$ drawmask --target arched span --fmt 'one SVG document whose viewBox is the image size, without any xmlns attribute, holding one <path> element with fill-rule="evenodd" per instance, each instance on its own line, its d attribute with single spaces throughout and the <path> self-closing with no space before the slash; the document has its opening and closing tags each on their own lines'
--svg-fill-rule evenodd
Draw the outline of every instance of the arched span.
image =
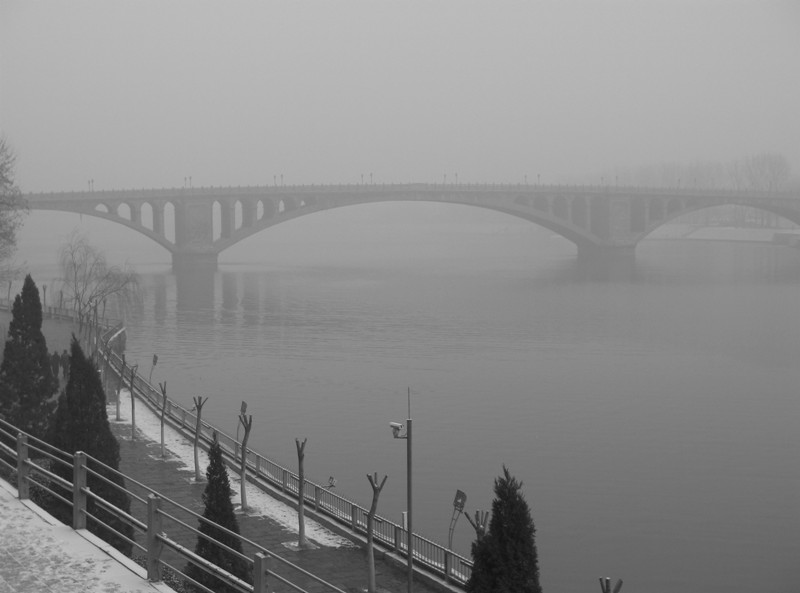
<svg viewBox="0 0 800 593">
<path fill-rule="evenodd" d="M 110 221 L 127 227 L 151 239 L 169 251 L 174 252 L 175 245 L 165 237 L 146 227 L 140 222 L 126 218 L 117 214 L 117 206 L 111 207 L 107 204 L 101 203 L 97 206 L 103 206 L 109 209 L 109 211 L 98 210 L 97 208 L 89 209 L 82 208 L 77 210 L 68 206 L 60 206 L 57 204 L 38 204 L 28 207 L 32 210 L 53 211 L 64 212 L 83 215 L 90 216 Z"/>
<path fill-rule="evenodd" d="M 723 207 L 731 205 L 730 203 L 708 204 L 695 203 L 686 204 L 679 210 L 675 210 L 671 212 L 664 210 L 660 220 L 650 222 L 642 232 L 636 234 L 635 239 L 635 244 L 639 242 L 659 228 L 685 215 L 704 210 Z M 739 204 L 748 208 L 769 212 L 800 226 L 800 209 L 797 210 L 778 205 L 765 203 L 766 204 Z"/>
<path fill-rule="evenodd" d="M 31 208 L 79 213 L 106 219 L 126 226 L 150 238 L 170 251 L 175 259 L 214 260 L 221 251 L 256 233 L 283 222 L 324 210 L 370 203 L 417 201 L 458 204 L 498 211 L 530 221 L 566 238 L 577 245 L 579 252 L 626 250 L 630 253 L 641 239 L 660 226 L 680 216 L 703 208 L 731 204 L 763 209 L 800 223 L 800 201 L 796 193 L 720 191 L 654 188 L 505 185 L 469 185 L 401 184 L 397 185 L 375 185 L 271 187 L 200 188 L 31 194 L 26 197 Z M 152 230 L 143 224 L 141 207 L 148 202 L 153 208 Z M 219 235 L 214 232 L 214 203 L 218 204 Z M 125 213 L 120 212 L 120 204 L 126 204 Z"/>
<path fill-rule="evenodd" d="M 518 217 L 548 229 L 574 243 L 579 247 L 592 245 L 595 241 L 585 224 L 585 200 L 581 199 L 582 208 L 578 224 L 569 218 L 567 210 L 562 207 L 565 202 L 564 198 L 560 196 L 560 207 L 554 212 L 539 210 L 532 205 L 515 199 L 509 199 L 502 203 L 482 203 L 474 200 L 440 199 L 415 196 L 394 196 L 390 199 L 366 199 L 344 203 L 332 203 L 322 199 L 311 199 L 300 201 L 278 200 L 270 206 L 265 204 L 264 215 L 249 226 L 236 229 L 228 238 L 222 237 L 215 242 L 215 248 L 219 253 L 243 240 L 271 227 L 305 216 L 328 210 L 377 203 L 417 202 L 442 203 L 486 209 Z"/>
</svg>

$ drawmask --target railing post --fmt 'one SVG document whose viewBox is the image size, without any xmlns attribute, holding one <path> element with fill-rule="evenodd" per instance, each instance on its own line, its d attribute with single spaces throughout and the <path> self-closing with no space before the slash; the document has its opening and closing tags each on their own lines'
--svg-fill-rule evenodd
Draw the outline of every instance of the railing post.
<svg viewBox="0 0 800 593">
<path fill-rule="evenodd" d="M 318 511 L 320 507 L 320 503 L 321 493 L 322 489 L 317 485 L 315 483 L 315 488 L 314 507 L 315 511 Z"/>
<path fill-rule="evenodd" d="M 29 479 L 30 471 L 28 461 L 28 448 L 27 435 L 23 433 L 19 433 L 17 439 L 17 486 L 19 499 L 23 500 L 29 498 Z"/>
<path fill-rule="evenodd" d="M 261 552 L 254 553 L 253 589 L 254 593 L 268 593 L 267 585 L 271 557 Z"/>
<path fill-rule="evenodd" d="M 151 493 L 148 497 L 147 522 L 146 547 L 147 547 L 147 579 L 152 582 L 157 582 L 161 581 L 161 570 L 160 557 L 163 546 L 163 542 L 159 539 L 158 535 L 162 532 L 162 517 L 160 511 L 161 503 L 161 499 L 157 496 Z"/>
<path fill-rule="evenodd" d="M 261 456 L 256 454 L 255 459 L 255 470 L 256 476 L 259 476 L 261 472 Z"/>
<path fill-rule="evenodd" d="M 286 492 L 288 485 L 288 473 L 286 469 L 282 469 L 282 483 L 281 488 L 284 493 Z"/>
<path fill-rule="evenodd" d="M 401 549 L 401 540 L 402 528 L 398 525 L 394 525 L 394 538 L 393 549 L 399 552 Z"/>
<path fill-rule="evenodd" d="M 87 521 L 86 517 L 87 497 L 85 492 L 87 479 L 86 464 L 86 454 L 83 452 L 76 452 L 74 456 L 73 469 L 73 518 L 72 525 L 74 530 L 85 529 Z"/>
<path fill-rule="evenodd" d="M 184 428 L 186 427 L 186 420 L 187 410 L 183 408 L 182 412 L 181 427 Z"/>
<path fill-rule="evenodd" d="M 358 506 L 354 503 L 351 503 L 351 527 L 353 531 L 357 533 L 358 530 L 357 519 Z"/>
</svg>

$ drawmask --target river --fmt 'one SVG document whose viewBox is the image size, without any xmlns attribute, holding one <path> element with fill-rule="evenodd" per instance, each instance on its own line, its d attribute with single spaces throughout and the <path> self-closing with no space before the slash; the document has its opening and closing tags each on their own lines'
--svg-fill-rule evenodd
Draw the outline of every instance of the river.
<svg viewBox="0 0 800 593">
<path fill-rule="evenodd" d="M 429 222 L 376 217 L 372 226 L 347 228 L 344 216 L 335 212 L 276 227 L 225 253 L 216 272 L 177 282 L 163 253 L 139 264 L 146 292 L 143 305 L 128 321 L 127 357 L 148 374 L 153 354 L 159 354 L 152 381 L 166 381 L 168 394 L 189 407 L 193 395 L 209 397 L 203 417 L 234 434 L 241 400 L 254 418 L 250 446 L 290 467 L 296 467 L 295 438 L 306 438 L 306 476 L 323 483 L 333 474 L 337 491 L 367 505 L 372 495 L 366 473 L 389 474 L 378 512 L 396 521 L 405 507 L 406 442 L 393 439 L 388 422 L 406 419 L 409 388 L 413 421 L 414 530 L 446 544 L 456 488 L 467 492 L 467 511 L 491 508 L 493 481 L 505 464 L 521 482 L 535 522 L 542 582 L 546 592 L 577 593 L 596 589 L 598 576 L 624 579 L 626 589 L 651 593 L 756 591 L 788 593 L 800 591 L 800 460 L 797 432 L 800 402 L 800 250 L 752 242 L 658 240 L 642 242 L 629 275 L 608 277 L 576 268 L 573 246 L 542 229 L 497 215 L 469 216 L 461 226 L 444 224 L 441 209 L 422 210 Z M 462 516 L 455 529 L 455 547 L 467 556 L 473 532 Z M 40 262 L 37 268 L 45 278 L 54 269 Z"/>
</svg>

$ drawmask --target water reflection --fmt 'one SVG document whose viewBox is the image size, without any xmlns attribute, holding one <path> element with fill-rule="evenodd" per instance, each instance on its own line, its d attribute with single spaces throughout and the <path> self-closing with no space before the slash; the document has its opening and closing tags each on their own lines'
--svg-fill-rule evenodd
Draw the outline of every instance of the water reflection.
<svg viewBox="0 0 800 593">
<path fill-rule="evenodd" d="M 178 313 L 190 313 L 194 316 L 199 315 L 207 315 L 213 318 L 214 302 L 214 286 L 216 270 L 216 265 L 200 265 L 187 269 L 175 269 L 176 297 L 176 305 Z"/>
<path fill-rule="evenodd" d="M 313 480 L 335 474 L 341 493 L 363 502 L 372 495 L 363 473 L 376 469 L 391 476 L 404 476 L 405 456 L 386 433 L 386 420 L 404 412 L 408 385 L 415 391 L 420 453 L 417 471 L 419 528 L 436 539 L 446 539 L 454 487 L 467 491 L 473 508 L 490 508 L 492 480 L 505 462 L 523 483 L 533 509 L 545 588 L 577 593 L 609 565 L 653 593 L 683 588 L 715 592 L 734 590 L 794 590 L 800 526 L 793 467 L 800 319 L 796 314 L 800 285 L 800 252 L 768 245 L 696 244 L 656 241 L 638 246 L 636 261 L 588 267 L 570 252 L 536 253 L 523 241 L 498 255 L 483 249 L 475 258 L 391 268 L 376 264 L 223 266 L 196 276 L 153 276 L 155 305 L 130 327 L 129 359 L 145 361 L 163 352 L 154 380 L 168 379 L 176 395 L 209 395 L 208 420 L 234 429 L 240 401 L 247 399 L 258 425 L 252 436 L 253 447 L 290 466 L 295 458 L 294 438 L 309 435 L 308 472 Z M 380 511 L 395 520 L 404 507 L 403 479 L 389 478 Z M 456 530 L 456 546 L 469 554 L 469 528 Z M 678 578 L 670 568 L 683 566 Z"/>
</svg>

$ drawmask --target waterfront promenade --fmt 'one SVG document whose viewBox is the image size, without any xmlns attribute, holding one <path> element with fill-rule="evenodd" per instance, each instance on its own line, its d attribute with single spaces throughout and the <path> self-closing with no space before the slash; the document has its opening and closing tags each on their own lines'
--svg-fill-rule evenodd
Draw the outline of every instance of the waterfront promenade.
<svg viewBox="0 0 800 593">
<path fill-rule="evenodd" d="M 18 500 L 16 488 L 0 479 L 0 593 L 175 593 L 163 583 L 148 583 L 145 569 L 120 555 L 106 544 L 85 530 L 77 531 L 59 522 L 28 500 Z"/>
<path fill-rule="evenodd" d="M 0 593 L 26 593 L 36 591 L 83 592 L 104 591 L 171 591 L 165 584 L 148 584 L 143 568 L 117 554 L 88 532 L 76 532 L 52 518 L 30 502 L 16 500 L 16 489 L 4 483 L 0 508 L 0 553 L 3 568 L 0 572 Z M 349 593 L 365 591 L 367 582 L 366 552 L 363 548 L 333 533 L 317 538 L 310 532 L 307 519 L 307 535 L 320 544 L 316 549 L 297 551 L 289 545 L 297 540 L 296 528 L 287 526 L 286 516 L 297 518 L 293 509 L 274 500 L 271 508 L 282 507 L 282 518 L 276 518 L 274 511 L 238 513 L 242 535 L 258 543 L 275 555 L 280 556 Z M 131 438 L 129 398 L 123 398 L 123 418 L 115 422 L 113 405 L 108 408 L 111 426 L 120 443 L 121 462 L 120 469 L 123 473 L 194 511 L 201 513 L 203 484 L 194 483 L 191 472 L 175 452 L 169 451 L 166 460 L 160 457 L 160 445 L 142 431 L 149 415 L 152 422 L 155 417 L 143 403 L 137 400 L 137 438 Z M 405 568 L 383 558 L 389 554 L 376 549 L 376 577 L 379 591 L 387 593 L 404 591 L 406 587 Z M 70 322 L 46 318 L 44 329 L 50 350 L 60 350 L 67 346 L 72 327 Z M 421 593 L 458 589 L 428 576 L 415 581 L 415 590 Z M 291 580 L 310 593 L 327 590 L 309 578 L 292 573 Z M 278 592 L 291 590 L 277 583 L 269 589 Z M 9 315 L 0 312 L 0 321 L 7 326 Z M 76 546 L 73 538 L 78 538 L 84 543 Z M 180 440 L 177 431 L 167 431 Z M 60 579 L 69 585 L 61 586 Z M 193 543 L 183 542 L 192 548 Z"/>
<path fill-rule="evenodd" d="M 261 511 L 258 501 L 258 489 L 249 484 L 248 493 L 249 512 L 243 514 L 236 508 L 241 535 L 256 542 L 274 555 L 282 557 L 349 593 L 366 591 L 367 579 L 367 559 L 365 550 L 306 518 L 306 532 L 310 539 L 319 545 L 314 549 L 298 551 L 290 545 L 297 542 L 296 511 L 265 494 L 269 501 L 269 509 Z M 199 513 L 203 511 L 201 500 L 204 484 L 194 482 L 193 473 L 180 452 L 172 450 L 183 437 L 173 430 L 168 429 L 166 459 L 160 458 L 160 445 L 150 433 L 159 430 L 157 417 L 138 399 L 136 409 L 136 438 L 132 439 L 129 413 L 130 399 L 123 396 L 122 419 L 118 423 L 114 419 L 114 406 L 110 404 L 108 411 L 112 429 L 120 444 L 121 461 L 119 470 L 134 479 L 146 484 L 163 495 Z M 406 575 L 404 567 L 395 565 L 383 558 L 385 553 L 376 548 L 376 579 L 378 590 L 384 593 L 400 593 L 406 590 Z M 461 591 L 454 586 L 441 583 L 436 586 L 428 583 L 429 579 L 415 579 L 415 593 L 433 593 L 445 590 Z M 290 573 L 291 580 L 307 591 L 322 593 L 329 590 L 300 574 Z M 239 477 L 229 468 L 235 504 L 239 502 Z M 204 451 L 201 456 L 201 467 L 204 474 L 206 463 L 206 456 Z M 276 584 L 272 591 L 291 591 Z"/>
</svg>

